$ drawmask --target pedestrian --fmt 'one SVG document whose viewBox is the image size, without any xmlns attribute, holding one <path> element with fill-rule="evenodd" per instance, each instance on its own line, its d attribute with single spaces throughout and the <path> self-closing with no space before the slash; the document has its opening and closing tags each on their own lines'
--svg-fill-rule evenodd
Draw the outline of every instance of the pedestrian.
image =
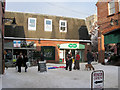
<svg viewBox="0 0 120 90">
<path fill-rule="evenodd" d="M 94 51 L 93 53 L 94 61 L 98 62 L 97 61 L 97 55 Z"/>
<path fill-rule="evenodd" d="M 23 63 L 25 68 L 25 72 L 27 72 L 28 64 L 27 66 L 28 59 L 27 55 L 24 55 L 23 58 Z"/>
<path fill-rule="evenodd" d="M 16 63 L 18 67 L 18 72 L 21 73 L 22 60 L 22 56 L 20 54 L 17 59 L 17 62 Z"/>
<path fill-rule="evenodd" d="M 93 55 L 88 49 L 87 51 L 87 58 L 88 64 L 92 64 L 91 63 L 93 60 Z"/>
<path fill-rule="evenodd" d="M 77 52 L 75 61 L 74 66 L 75 71 L 76 69 L 79 70 L 80 70 L 80 64 L 79 66 L 80 57 L 79 52 Z"/>
<path fill-rule="evenodd" d="M 67 71 L 69 66 L 69 71 L 72 71 L 72 53 L 70 52 L 68 52 L 66 60 L 66 69 Z"/>
<path fill-rule="evenodd" d="M 44 56 L 42 52 L 41 51 L 40 60 L 43 61 L 44 61 Z"/>
<path fill-rule="evenodd" d="M 40 59 L 37 59 L 38 71 L 40 71 Z"/>
<path fill-rule="evenodd" d="M 93 55 L 88 49 L 87 52 L 87 57 L 88 65 L 90 66 L 89 69 L 91 67 L 94 71 L 94 68 L 91 63 L 94 59 Z"/>
</svg>

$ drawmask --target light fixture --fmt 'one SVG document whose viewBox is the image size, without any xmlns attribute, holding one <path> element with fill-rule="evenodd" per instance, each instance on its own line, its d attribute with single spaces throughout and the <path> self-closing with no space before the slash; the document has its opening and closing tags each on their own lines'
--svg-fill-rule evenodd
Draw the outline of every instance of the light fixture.
<svg viewBox="0 0 120 90">
<path fill-rule="evenodd" d="M 41 41 L 39 37 L 38 43 L 40 44 L 40 40 Z"/>
<path fill-rule="evenodd" d="M 15 17 L 13 18 L 2 18 L 2 23 L 12 22 L 11 23 L 12 27 L 15 28 L 16 24 L 16 20 Z"/>
<path fill-rule="evenodd" d="M 117 26 L 118 24 L 118 20 L 116 20 L 112 18 L 111 17 L 110 24 L 112 27 L 114 24 L 114 22 Z"/>
</svg>

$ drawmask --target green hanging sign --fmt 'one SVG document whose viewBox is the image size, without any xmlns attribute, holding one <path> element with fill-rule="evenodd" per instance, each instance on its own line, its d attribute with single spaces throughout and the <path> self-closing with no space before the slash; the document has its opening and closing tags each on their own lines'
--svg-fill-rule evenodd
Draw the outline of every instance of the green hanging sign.
<svg viewBox="0 0 120 90">
<path fill-rule="evenodd" d="M 77 43 L 63 43 L 65 44 L 60 44 L 59 43 L 58 48 L 63 49 L 85 49 L 85 45 Z"/>
<path fill-rule="evenodd" d="M 77 46 L 77 44 L 69 44 L 68 47 L 72 48 L 76 48 Z"/>
</svg>

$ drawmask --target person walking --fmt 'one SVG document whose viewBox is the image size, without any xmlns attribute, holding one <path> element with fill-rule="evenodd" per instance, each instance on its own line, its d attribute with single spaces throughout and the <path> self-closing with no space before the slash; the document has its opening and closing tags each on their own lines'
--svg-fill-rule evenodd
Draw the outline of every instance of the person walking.
<svg viewBox="0 0 120 90">
<path fill-rule="evenodd" d="M 37 59 L 38 71 L 40 71 L 40 59 Z"/>
<path fill-rule="evenodd" d="M 88 49 L 87 52 L 87 58 L 88 64 L 94 71 L 94 68 L 91 63 L 94 59 L 93 55 Z"/>
<path fill-rule="evenodd" d="M 70 52 L 68 52 L 66 60 L 66 69 L 67 71 L 69 66 L 69 71 L 72 71 L 72 53 Z"/>
<path fill-rule="evenodd" d="M 92 64 L 91 63 L 93 60 L 93 55 L 88 49 L 87 51 L 87 58 L 88 64 Z"/>
<path fill-rule="evenodd" d="M 75 69 L 80 70 L 80 65 L 79 64 L 80 58 L 79 51 L 76 55 L 76 57 L 74 69 L 77 70 Z"/>
<path fill-rule="evenodd" d="M 19 55 L 17 59 L 17 62 L 16 63 L 18 67 L 18 72 L 21 73 L 22 60 L 22 55 Z"/>
<path fill-rule="evenodd" d="M 41 51 L 40 60 L 43 61 L 44 61 L 44 56 L 42 52 Z"/>
<path fill-rule="evenodd" d="M 28 58 L 27 55 L 24 55 L 23 58 L 23 63 L 25 68 L 25 72 L 27 72 L 28 65 L 27 67 Z"/>
</svg>

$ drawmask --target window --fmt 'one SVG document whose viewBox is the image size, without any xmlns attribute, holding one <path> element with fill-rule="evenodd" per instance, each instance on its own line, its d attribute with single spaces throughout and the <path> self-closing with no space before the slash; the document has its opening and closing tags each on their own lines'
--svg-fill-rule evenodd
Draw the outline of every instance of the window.
<svg viewBox="0 0 120 90">
<path fill-rule="evenodd" d="M 28 18 L 28 30 L 31 30 L 36 31 L 36 18 Z"/>
<path fill-rule="evenodd" d="M 120 11 L 120 0 L 119 1 L 119 13 Z"/>
<path fill-rule="evenodd" d="M 109 15 L 116 13 L 115 12 L 115 4 L 114 0 L 112 0 L 108 3 L 109 11 Z"/>
<path fill-rule="evenodd" d="M 44 30 L 47 31 L 52 31 L 52 20 L 50 19 L 45 19 L 44 22 Z"/>
<path fill-rule="evenodd" d="M 60 23 L 60 32 L 67 32 L 67 21 L 65 20 L 60 20 L 59 25 Z"/>
<path fill-rule="evenodd" d="M 10 60 L 12 60 L 12 50 L 6 50 L 5 53 L 6 51 L 6 55 L 5 59 Z"/>
</svg>

